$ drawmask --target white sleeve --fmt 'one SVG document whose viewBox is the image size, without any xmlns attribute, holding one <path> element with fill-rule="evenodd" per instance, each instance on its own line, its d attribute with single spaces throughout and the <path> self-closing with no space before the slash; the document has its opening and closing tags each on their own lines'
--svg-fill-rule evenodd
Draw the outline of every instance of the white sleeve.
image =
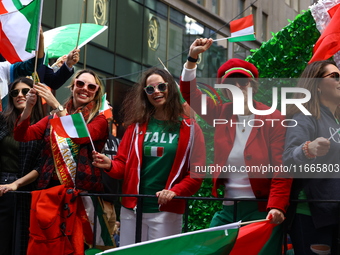
<svg viewBox="0 0 340 255">
<path fill-rule="evenodd" d="M 197 65 L 195 68 L 191 69 L 187 69 L 185 64 L 184 64 L 182 72 L 181 79 L 184 81 L 190 81 L 195 79 L 196 77 L 196 73 Z"/>
</svg>

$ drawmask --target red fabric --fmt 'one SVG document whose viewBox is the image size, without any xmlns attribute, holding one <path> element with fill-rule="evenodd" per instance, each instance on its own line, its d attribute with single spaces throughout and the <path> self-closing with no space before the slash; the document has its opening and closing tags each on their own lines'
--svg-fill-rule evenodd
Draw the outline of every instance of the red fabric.
<svg viewBox="0 0 340 255">
<path fill-rule="evenodd" d="M 177 194 L 177 196 L 190 196 L 196 193 L 200 187 L 202 182 L 202 175 L 189 171 L 194 169 L 194 166 L 205 166 L 205 151 L 204 138 L 201 130 L 195 121 L 191 120 L 191 125 L 189 119 L 184 119 L 181 124 L 178 145 L 174 162 L 171 169 L 166 185 L 165 189 L 169 189 Z M 143 143 L 145 134 L 147 129 L 147 124 L 134 124 L 129 126 L 124 135 L 119 147 L 118 153 L 112 162 L 112 167 L 108 174 L 115 179 L 124 179 L 122 189 L 122 194 L 139 194 L 139 179 L 142 162 Z M 185 209 L 185 201 L 181 199 L 173 199 L 165 205 L 160 206 L 160 211 L 165 211 L 183 214 Z M 137 198 L 133 197 L 122 197 L 122 205 L 127 208 L 134 208 L 137 204 Z M 192 146 L 192 150 L 190 153 L 190 146 Z"/>
<path fill-rule="evenodd" d="M 340 3 L 330 9 L 328 12 L 331 16 L 331 20 L 327 27 L 317 41 L 314 47 L 313 52 L 313 56 L 309 62 L 310 63 L 321 60 L 325 60 L 331 57 L 340 50 L 340 43 L 339 45 L 340 37 L 340 7 L 339 9 Z"/>
<path fill-rule="evenodd" d="M 82 203 L 81 199 L 78 195 L 79 191 L 65 188 L 63 184 L 52 188 L 38 191 L 33 191 L 32 196 L 30 220 L 30 237 L 28 246 L 27 255 L 45 254 L 54 255 L 84 255 L 83 231 L 82 224 L 80 218 L 81 215 L 78 209 L 78 203 Z"/>
<path fill-rule="evenodd" d="M 240 228 L 238 236 L 235 244 L 230 254 L 231 255 L 241 255 L 245 254 L 250 255 L 257 255 L 269 239 L 273 230 L 276 225 L 268 222 L 270 221 L 265 221 L 263 222 L 253 223 Z"/>
<path fill-rule="evenodd" d="M 277 109 L 274 113 L 265 116 L 255 115 L 254 119 L 262 120 L 264 123 L 262 127 L 260 121 L 254 121 L 253 126 L 260 126 L 252 129 L 245 147 L 244 154 L 244 159 L 247 166 L 278 166 L 282 165 L 282 157 L 284 146 L 286 129 L 280 123 L 284 118 Z M 292 180 L 287 174 L 278 173 L 273 174 L 273 178 L 266 178 L 260 173 L 249 173 L 250 183 L 254 194 L 256 198 L 268 198 L 268 203 L 264 202 L 259 202 L 259 211 L 265 211 L 271 208 L 276 208 L 286 212 L 289 202 L 290 191 Z M 225 165 L 233 146 L 236 132 L 236 125 L 216 125 L 214 139 L 214 149 L 215 153 L 214 164 L 221 166 Z M 236 116 L 232 116 L 232 103 L 226 103 L 222 105 L 216 105 L 211 98 L 207 98 L 207 115 L 200 116 L 205 119 L 208 124 L 212 125 L 214 119 L 227 119 L 229 124 L 232 120 L 234 124 L 237 121 Z M 180 84 L 181 91 L 184 98 L 197 113 L 201 113 L 201 97 L 202 93 L 197 89 L 196 80 L 183 82 L 181 79 Z M 213 176 L 213 187 L 212 194 L 217 197 L 217 190 L 219 186 L 224 184 L 225 179 L 221 178 L 221 173 L 217 170 Z M 259 102 L 254 101 L 254 109 L 263 110 L 269 109 L 269 107 Z M 273 126 L 271 121 L 265 121 L 268 119 L 275 119 L 281 121 L 275 121 Z M 262 178 L 255 178 L 258 176 Z"/>
</svg>

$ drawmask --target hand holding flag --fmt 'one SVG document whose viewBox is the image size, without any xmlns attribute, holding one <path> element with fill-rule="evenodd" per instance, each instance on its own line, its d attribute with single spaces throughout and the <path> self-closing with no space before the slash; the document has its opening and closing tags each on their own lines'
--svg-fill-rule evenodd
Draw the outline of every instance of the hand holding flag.
<svg viewBox="0 0 340 255">
<path fill-rule="evenodd" d="M 94 151 L 95 149 L 92 139 L 89 132 L 83 116 L 81 112 L 79 113 L 73 114 L 61 117 L 57 117 L 50 120 L 50 122 L 55 131 L 59 136 L 67 138 L 80 138 L 89 137 Z"/>
</svg>

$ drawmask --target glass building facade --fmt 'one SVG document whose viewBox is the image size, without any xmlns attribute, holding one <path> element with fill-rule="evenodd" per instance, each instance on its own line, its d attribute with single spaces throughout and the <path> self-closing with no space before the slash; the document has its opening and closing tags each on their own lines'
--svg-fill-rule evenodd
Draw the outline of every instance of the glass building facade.
<svg viewBox="0 0 340 255">
<path fill-rule="evenodd" d="M 87 23 L 94 23 L 107 26 L 109 28 L 81 49 L 81 59 L 76 68 L 80 69 L 86 67 L 94 70 L 100 75 L 105 86 L 108 99 L 112 104 L 117 122 L 121 122 L 118 113 L 126 91 L 137 81 L 140 74 L 145 70 L 153 66 L 162 67 L 158 58 L 162 61 L 173 76 L 178 79 L 187 56 L 190 45 L 196 38 L 209 37 L 216 39 L 229 36 L 218 31 L 221 29 L 208 27 L 177 9 L 175 9 L 163 2 L 154 0 L 87 0 L 83 6 L 84 0 L 49 0 L 44 2 L 42 24 L 44 31 L 63 25 L 82 22 Z M 200 57 L 197 73 L 198 77 L 215 77 L 218 67 L 228 58 L 227 40 L 215 41 L 212 47 Z M 239 45 L 234 45 L 234 57 L 244 58 L 249 54 L 249 50 Z M 57 97 L 61 99 L 66 98 L 69 92 L 62 88 L 57 91 Z"/>
</svg>

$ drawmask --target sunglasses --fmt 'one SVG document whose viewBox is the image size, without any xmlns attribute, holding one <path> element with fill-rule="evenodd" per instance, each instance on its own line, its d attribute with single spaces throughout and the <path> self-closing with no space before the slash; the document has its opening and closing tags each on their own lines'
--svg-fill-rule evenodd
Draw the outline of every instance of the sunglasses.
<svg viewBox="0 0 340 255">
<path fill-rule="evenodd" d="M 247 86 L 249 82 L 249 78 L 243 77 L 229 77 L 231 78 L 226 78 L 223 83 L 228 84 L 236 85 L 236 83 L 243 87 L 243 86 Z"/>
<path fill-rule="evenodd" d="M 10 93 L 9 93 L 12 98 L 13 96 L 13 98 L 18 96 L 20 92 L 21 92 L 23 96 L 27 96 L 25 95 L 29 92 L 30 88 L 22 88 L 24 89 L 19 90 L 21 89 L 15 89 L 10 91 Z"/>
<path fill-rule="evenodd" d="M 329 77 L 335 79 L 338 83 L 340 80 L 340 74 L 337 72 L 334 72 L 330 73 L 322 77 L 322 78 Z"/>
<path fill-rule="evenodd" d="M 76 79 L 74 83 L 75 86 L 79 88 L 83 88 L 86 84 L 87 85 L 87 89 L 92 92 L 94 92 L 98 89 L 99 85 L 90 83 L 87 83 L 81 80 L 77 79 Z"/>
<path fill-rule="evenodd" d="M 167 87 L 167 82 L 163 83 L 159 83 L 155 85 L 149 85 L 144 88 L 145 92 L 149 95 L 153 95 L 151 94 L 155 93 L 155 90 L 157 87 L 158 91 L 162 92 L 166 91 Z"/>
</svg>

